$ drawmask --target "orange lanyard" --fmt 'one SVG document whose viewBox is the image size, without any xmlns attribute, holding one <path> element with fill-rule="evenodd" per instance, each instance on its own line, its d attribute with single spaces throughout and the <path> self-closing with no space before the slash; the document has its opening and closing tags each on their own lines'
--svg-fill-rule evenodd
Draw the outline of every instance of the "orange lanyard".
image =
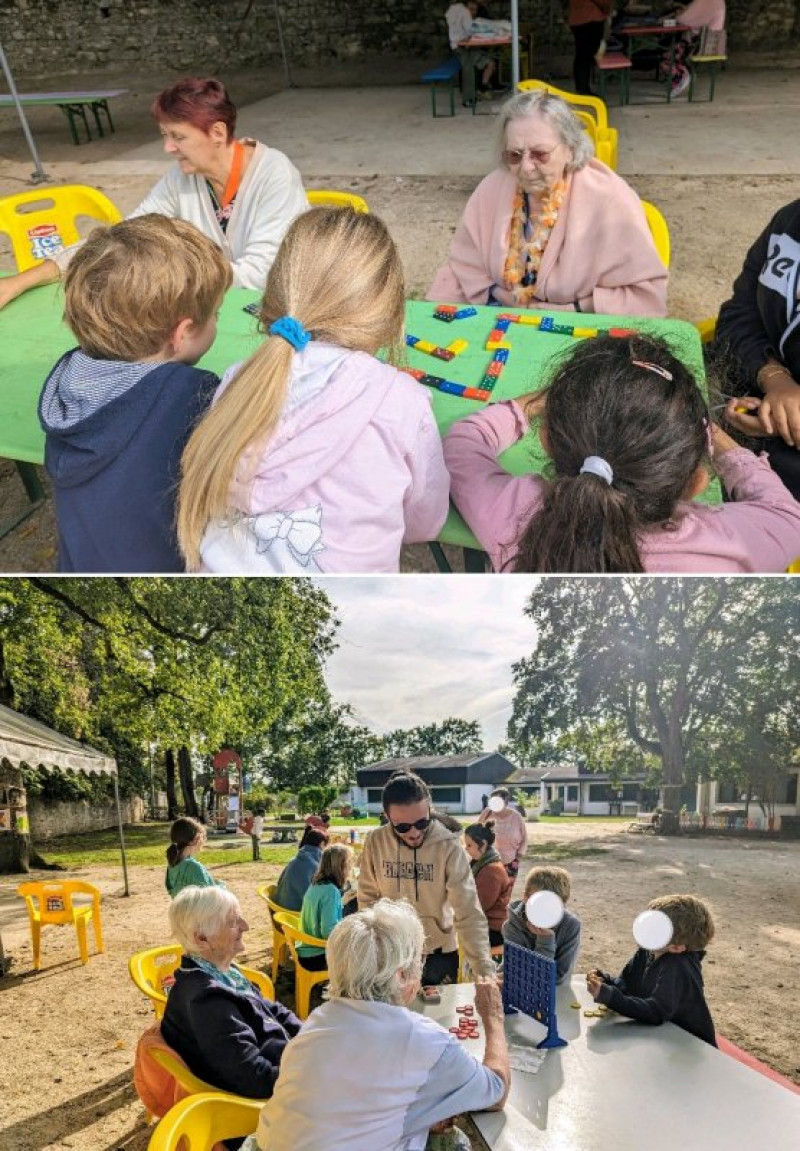
<svg viewBox="0 0 800 1151">
<path fill-rule="evenodd" d="M 241 142 L 236 140 L 233 145 L 234 152 L 232 165 L 221 200 L 221 208 L 226 208 L 236 196 L 240 186 L 244 162 L 244 148 Z"/>
</svg>

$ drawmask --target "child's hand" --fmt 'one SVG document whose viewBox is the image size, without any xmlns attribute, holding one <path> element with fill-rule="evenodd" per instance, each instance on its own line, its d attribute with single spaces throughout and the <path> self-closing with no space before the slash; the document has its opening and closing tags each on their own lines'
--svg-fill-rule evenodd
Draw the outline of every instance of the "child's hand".
<svg viewBox="0 0 800 1151">
<path fill-rule="evenodd" d="M 539 927 L 533 924 L 527 919 L 526 921 L 529 932 L 543 938 L 549 938 L 554 936 L 554 930 L 541 927 Z"/>
<path fill-rule="evenodd" d="M 740 397 L 729 401 L 725 409 L 725 417 L 727 422 L 739 431 L 748 436 L 755 437 L 762 437 L 768 434 L 761 422 L 760 414 L 761 401 L 755 397 Z M 719 450 L 728 450 L 723 447 Z M 741 410 L 747 408 L 746 412 Z"/>
<path fill-rule="evenodd" d="M 587 989 L 594 1000 L 597 1001 L 601 989 L 603 985 L 603 981 L 598 971 L 590 971 L 587 975 Z"/>
<path fill-rule="evenodd" d="M 789 445 L 800 449 L 800 386 L 787 376 L 770 382 L 765 396 L 760 405 L 759 414 L 761 424 L 766 434 L 779 436 Z"/>
</svg>

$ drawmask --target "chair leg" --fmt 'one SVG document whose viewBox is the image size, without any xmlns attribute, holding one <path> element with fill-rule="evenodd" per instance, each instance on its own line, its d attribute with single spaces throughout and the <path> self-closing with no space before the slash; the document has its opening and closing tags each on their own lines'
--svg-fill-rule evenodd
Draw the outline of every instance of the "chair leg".
<svg viewBox="0 0 800 1151">
<path fill-rule="evenodd" d="M 428 545 L 437 567 L 438 571 L 444 573 L 452 573 L 452 568 L 441 545 L 438 541 L 430 541 Z"/>
<path fill-rule="evenodd" d="M 33 966 L 36 971 L 40 970 L 41 960 L 41 924 L 37 922 L 32 922 L 31 927 L 33 958 Z"/>
<path fill-rule="evenodd" d="M 104 942 L 100 909 L 99 905 L 95 905 L 92 910 L 92 918 L 95 941 L 96 952 L 100 953 L 104 952 Z"/>
<path fill-rule="evenodd" d="M 86 965 L 89 959 L 88 950 L 87 927 L 88 916 L 81 915 L 75 918 L 75 925 L 78 941 L 80 955 L 82 963 Z"/>
<path fill-rule="evenodd" d="M 295 996 L 296 1014 L 300 1020 L 304 1020 L 308 1017 L 310 1008 L 310 992 L 311 988 L 309 982 L 302 977 L 300 965 L 296 964 L 296 971 Z"/>
</svg>

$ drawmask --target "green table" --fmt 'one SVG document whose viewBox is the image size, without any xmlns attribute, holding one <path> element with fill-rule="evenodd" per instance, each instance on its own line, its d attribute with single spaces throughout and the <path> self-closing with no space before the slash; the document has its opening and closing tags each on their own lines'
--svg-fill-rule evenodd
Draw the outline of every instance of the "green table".
<svg viewBox="0 0 800 1151">
<path fill-rule="evenodd" d="M 407 306 L 407 329 L 410 334 L 444 347 L 456 339 L 468 339 L 469 347 L 450 362 L 445 362 L 409 347 L 408 352 L 410 366 L 458 383 L 478 386 L 494 353 L 484 347 L 498 313 L 519 314 L 521 309 L 478 307 L 476 316 L 448 323 L 434 319 L 435 304 L 410 300 Z M 503 340 L 511 345 L 508 360 L 492 394 L 493 400 L 506 400 L 535 389 L 547 381 L 557 357 L 576 342 L 571 336 L 542 332 L 530 325 L 511 324 Z M 664 338 L 672 350 L 706 386 L 700 336 L 695 326 L 685 321 L 550 313 L 556 324 L 602 329 L 631 328 Z M 547 458 L 535 431 L 501 455 L 501 463 L 511 474 L 519 474 L 532 469 L 542 471 Z M 483 407 L 483 403 L 433 391 L 433 404 L 439 429 L 444 434 L 453 422 Z M 452 509 L 439 538 L 440 542 L 459 546 L 465 549 L 477 549 L 479 545 L 456 511 Z M 715 479 L 701 498 L 704 503 L 721 503 L 720 483 Z M 482 570 L 482 563 L 468 553 L 465 558 L 469 570 Z"/>
<path fill-rule="evenodd" d="M 44 380 L 60 355 L 76 344 L 73 336 L 62 320 L 63 300 L 60 285 L 47 285 L 24 294 L 0 312 L 0 456 L 36 465 L 44 461 L 44 435 L 38 422 L 37 405 Z M 434 319 L 435 304 L 412 300 L 407 303 L 407 332 L 443 347 L 457 339 L 468 340 L 468 348 L 449 363 L 408 347 L 408 365 L 468 386 L 478 386 L 493 354 L 484 348 L 498 312 L 516 310 L 479 307 L 474 317 L 447 323 Z M 508 361 L 493 393 L 493 400 L 508 399 L 539 387 L 548 377 L 556 355 L 575 342 L 568 336 L 540 332 L 534 327 L 512 323 L 504 340 L 512 345 Z M 243 306 L 258 299 L 258 292 L 232 288 L 227 294 L 220 313 L 217 340 L 199 365 L 221 375 L 228 366 L 249 356 L 259 344 L 256 318 L 243 311 Z M 630 327 L 663 337 L 700 380 L 704 380 L 702 349 L 697 329 L 685 321 L 598 316 L 552 313 L 555 323 L 601 328 Z M 547 459 L 534 432 L 503 454 L 501 463 L 512 473 L 521 473 L 535 466 L 538 471 Z M 431 390 L 433 408 L 440 431 L 444 434 L 454 421 L 480 409 L 484 404 Z M 477 551 L 479 544 L 453 508 L 439 538 L 441 542 Z M 701 498 L 708 503 L 721 503 L 720 484 L 715 480 Z M 479 566 L 475 555 L 467 556 L 471 566 Z"/>
</svg>

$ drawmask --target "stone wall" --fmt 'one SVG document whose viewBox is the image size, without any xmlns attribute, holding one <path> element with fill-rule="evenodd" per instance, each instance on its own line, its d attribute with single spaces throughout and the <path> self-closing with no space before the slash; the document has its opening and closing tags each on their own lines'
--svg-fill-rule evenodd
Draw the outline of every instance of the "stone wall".
<svg viewBox="0 0 800 1151">
<path fill-rule="evenodd" d="M 31 840 L 39 847 L 57 836 L 116 828 L 117 824 L 116 805 L 112 802 L 105 804 L 91 804 L 86 801 L 61 802 L 45 804 L 29 796 L 29 815 Z M 140 822 L 145 818 L 145 802 L 139 797 L 121 800 L 122 819 L 124 824 Z"/>
<path fill-rule="evenodd" d="M 123 66 L 171 68 L 178 74 L 230 70 L 237 65 L 269 64 L 279 59 L 273 0 L 123 0 L 0 0 L 0 37 L 12 67 L 19 76 L 40 76 L 55 71 L 83 73 Z M 312 66 L 387 56 L 428 61 L 447 51 L 443 15 L 447 0 L 282 0 L 281 9 L 286 46 L 294 64 Z M 728 25 L 732 49 L 787 47 L 800 22 L 800 0 L 728 0 Z M 536 26 L 539 46 L 558 53 L 571 50 L 571 39 L 559 0 L 519 0 L 520 19 Z M 496 17 L 508 17 L 507 0 L 490 0 L 489 9 Z"/>
</svg>

